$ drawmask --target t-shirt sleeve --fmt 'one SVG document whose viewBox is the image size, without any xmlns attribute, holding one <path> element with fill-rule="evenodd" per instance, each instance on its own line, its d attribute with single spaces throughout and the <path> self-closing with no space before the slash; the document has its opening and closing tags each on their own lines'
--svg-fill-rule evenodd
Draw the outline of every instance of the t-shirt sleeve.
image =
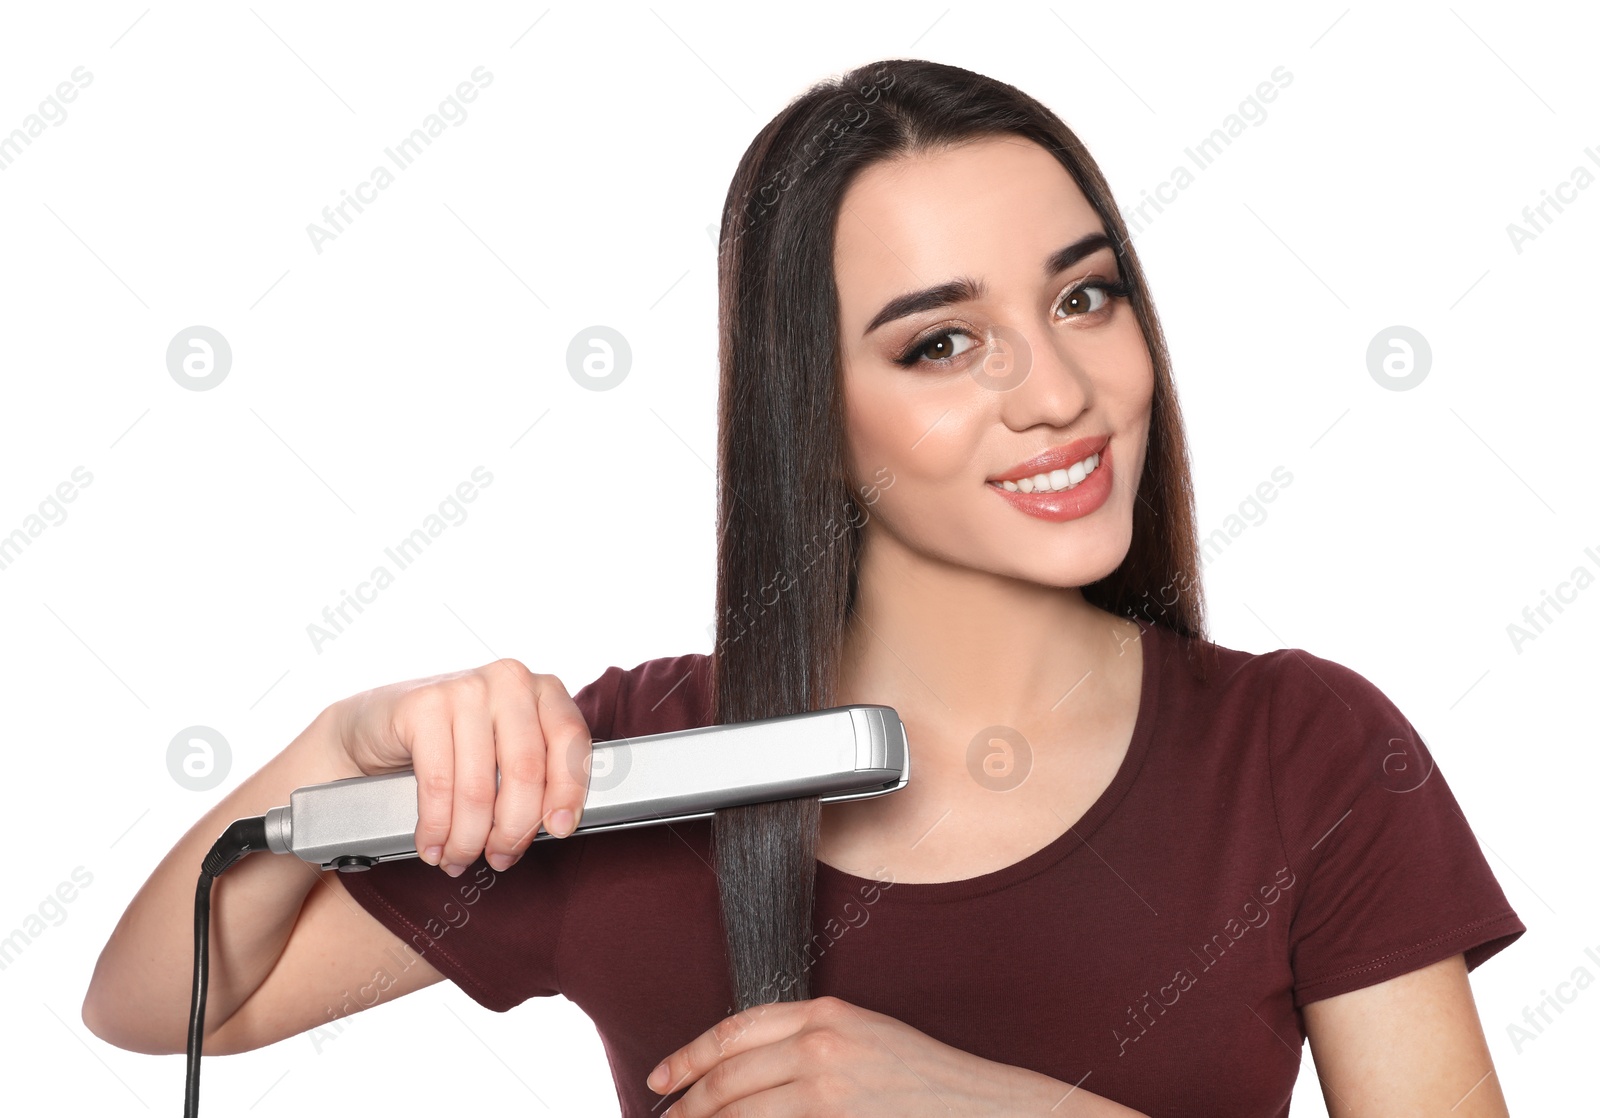
<svg viewBox="0 0 1600 1118">
<path fill-rule="evenodd" d="M 468 995 L 491 1011 L 504 1012 L 528 999 L 559 994 L 558 949 L 566 910 L 586 843 L 585 835 L 537 841 L 508 870 L 497 872 L 481 856 L 455 879 L 418 858 L 381 862 L 366 871 L 342 874 L 341 883 L 357 903 Z M 612 667 L 572 696 L 595 741 L 609 740 L 622 668 Z"/>
<path fill-rule="evenodd" d="M 1375 685 L 1352 669 L 1296 648 L 1278 653 L 1268 725 L 1272 779 L 1280 833 L 1292 871 L 1303 880 L 1290 890 L 1297 897 L 1289 932 L 1295 1006 L 1379 983 L 1462 952 L 1469 971 L 1514 942 L 1526 929 L 1510 905 L 1437 763 L 1413 725 Z"/>
</svg>

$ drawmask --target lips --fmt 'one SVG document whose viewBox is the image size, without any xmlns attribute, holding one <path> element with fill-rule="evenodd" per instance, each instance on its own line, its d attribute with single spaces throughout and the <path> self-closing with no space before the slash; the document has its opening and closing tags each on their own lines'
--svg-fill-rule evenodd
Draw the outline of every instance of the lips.
<svg viewBox="0 0 1600 1118">
<path fill-rule="evenodd" d="M 1110 499 L 1114 488 L 1115 453 L 1111 450 L 1108 439 L 1103 442 L 1096 468 L 1077 485 L 1063 490 L 1037 490 L 1026 493 L 1019 489 L 1009 490 L 1001 483 L 988 483 L 985 488 L 1020 512 L 1032 518 L 1049 522 L 1060 523 L 1086 517 L 1105 506 Z M 1083 443 L 1058 448 L 1070 454 L 1082 453 L 1075 448 Z M 1027 462 L 1017 468 L 1028 467 Z"/>
<path fill-rule="evenodd" d="M 1031 458 L 1017 464 L 1001 474 L 991 476 L 986 480 L 997 483 L 1009 480 L 1016 481 L 1043 473 L 1047 474 L 1057 469 L 1068 469 L 1072 464 L 1097 453 L 1102 453 L 1110 441 L 1109 434 L 1082 438 L 1047 450 Z"/>
</svg>

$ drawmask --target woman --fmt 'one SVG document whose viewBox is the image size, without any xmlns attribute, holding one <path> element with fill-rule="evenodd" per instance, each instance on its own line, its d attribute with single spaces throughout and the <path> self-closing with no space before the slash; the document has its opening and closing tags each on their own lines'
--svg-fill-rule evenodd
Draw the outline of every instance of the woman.
<svg viewBox="0 0 1600 1118">
<path fill-rule="evenodd" d="M 761 131 L 736 170 L 722 222 L 719 570 L 717 649 L 611 669 L 576 694 L 511 662 L 382 689 L 338 703 L 186 836 L 118 926 L 84 1008 L 95 1032 L 127 1047 L 181 1051 L 187 957 L 174 953 L 133 988 L 120 962 L 180 929 L 194 864 L 227 820 L 276 804 L 297 784 L 415 765 L 423 786 L 415 859 L 310 886 L 302 869 L 247 859 L 218 893 L 208 1052 L 252 1049 L 447 977 L 492 1010 L 560 992 L 590 1013 L 606 1046 L 624 1115 L 667 1114 L 838 1114 L 1285 1115 L 1306 1036 L 1332 1113 L 1505 1115 L 1466 974 L 1524 932 L 1412 725 L 1358 673 L 1295 648 L 1254 656 L 1207 641 L 1185 445 L 1164 343 L 1141 269 L 1102 175 L 1060 119 L 1014 88 L 953 66 L 893 59 L 812 87 Z M 909 730 L 915 778 L 894 796 L 842 804 L 795 801 L 727 810 L 710 821 L 579 836 L 523 855 L 540 820 L 566 834 L 560 810 L 580 808 L 588 737 L 615 738 L 859 702 L 893 705 Z M 151 1007 L 142 1034 L 114 1009 L 135 996 Z"/>
</svg>

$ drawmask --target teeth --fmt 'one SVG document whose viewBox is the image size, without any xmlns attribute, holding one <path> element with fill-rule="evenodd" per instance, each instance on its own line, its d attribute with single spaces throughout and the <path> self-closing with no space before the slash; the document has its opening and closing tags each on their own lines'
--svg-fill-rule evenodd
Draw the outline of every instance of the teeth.
<svg viewBox="0 0 1600 1118">
<path fill-rule="evenodd" d="M 1100 459 L 1099 454 L 1094 454 L 1066 469 L 1059 469 L 1014 481 L 1008 480 L 1000 483 L 1007 491 L 1028 493 L 1044 491 L 1053 492 L 1074 488 L 1098 467 Z"/>
</svg>

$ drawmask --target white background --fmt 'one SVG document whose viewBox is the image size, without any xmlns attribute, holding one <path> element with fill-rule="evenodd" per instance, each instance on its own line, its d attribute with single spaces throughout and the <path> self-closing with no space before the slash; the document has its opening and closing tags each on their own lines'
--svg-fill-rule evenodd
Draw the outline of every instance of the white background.
<svg viewBox="0 0 1600 1118">
<path fill-rule="evenodd" d="M 1280 465 L 1294 480 L 1205 570 L 1213 638 L 1235 649 L 1302 648 L 1356 668 L 1389 694 L 1423 733 L 1529 934 L 1472 976 L 1477 1005 L 1513 1112 L 1560 1111 L 1600 1036 L 1600 991 L 1583 990 L 1542 1035 L 1516 1049 L 1507 1027 L 1600 950 L 1591 832 L 1597 774 L 1592 698 L 1600 588 L 1588 587 L 1519 651 L 1506 628 L 1581 567 L 1600 575 L 1600 522 L 1594 498 L 1596 184 L 1517 251 L 1506 227 L 1600 156 L 1592 51 L 1600 26 L 1576 6 L 978 6 L 826 4 L 798 8 L 476 5 L 469 9 L 265 4 L 32 6 L 0 16 L 0 136 L 19 126 L 80 65 L 93 75 L 66 112 L 1 172 L 0 535 L 19 527 L 78 466 L 93 480 L 0 576 L 10 849 L 0 893 L 0 937 L 11 933 L 80 866 L 93 880 L 0 974 L 7 1087 L 101 1114 L 178 1109 L 184 1058 L 131 1054 L 97 1040 L 78 1016 L 96 954 L 143 879 L 188 826 L 336 699 L 370 686 L 514 656 L 579 688 L 608 666 L 710 648 L 714 569 L 716 334 L 714 228 L 736 160 L 761 126 L 811 82 L 882 57 L 950 61 L 1013 83 L 1053 108 L 1085 139 L 1126 211 L 1281 65 L 1294 76 L 1267 111 L 1136 238 L 1169 339 L 1207 534 Z M 308 1036 L 204 1064 L 206 1112 L 270 1115 L 499 1105 L 521 1113 L 616 1114 L 605 1054 L 585 1015 L 559 997 L 492 1015 L 445 982 L 356 1018 L 319 1050 Z M 480 65 L 494 75 L 468 112 L 319 254 L 305 230 Z M 316 649 L 306 630 L 479 465 L 494 482 L 342 635 Z M 589 391 L 567 373 L 568 342 L 596 323 L 627 337 L 634 364 L 617 389 Z M 1417 388 L 1391 392 L 1368 375 L 1368 343 L 1397 323 L 1428 338 L 1434 365 Z M 216 389 L 187 391 L 166 370 L 168 343 L 198 323 L 229 339 L 233 366 Z M 214 791 L 180 788 L 165 763 L 173 735 L 199 724 L 226 738 L 231 771 Z M 1307 1048 L 1294 1112 L 1325 1114 Z"/>
</svg>

